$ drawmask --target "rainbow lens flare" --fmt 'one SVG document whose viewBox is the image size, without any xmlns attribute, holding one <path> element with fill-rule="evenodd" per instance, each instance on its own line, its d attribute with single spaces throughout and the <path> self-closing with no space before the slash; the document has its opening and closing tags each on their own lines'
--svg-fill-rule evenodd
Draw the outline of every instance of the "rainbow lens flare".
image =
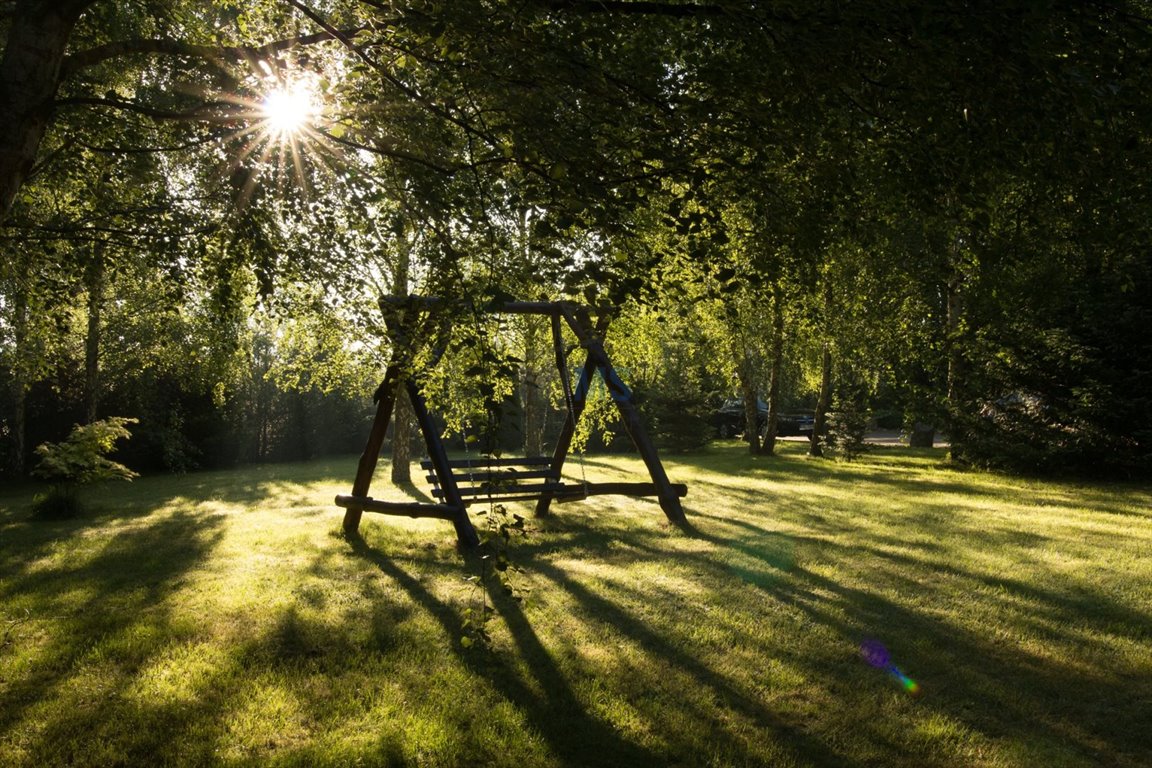
<svg viewBox="0 0 1152 768">
<path fill-rule="evenodd" d="M 918 683 L 904 674 L 897 666 L 892 663 L 890 654 L 883 644 L 875 640 L 865 640 L 860 647 L 860 654 L 870 666 L 883 670 L 895 678 L 903 689 L 913 697 L 919 696 L 922 690 Z"/>
</svg>

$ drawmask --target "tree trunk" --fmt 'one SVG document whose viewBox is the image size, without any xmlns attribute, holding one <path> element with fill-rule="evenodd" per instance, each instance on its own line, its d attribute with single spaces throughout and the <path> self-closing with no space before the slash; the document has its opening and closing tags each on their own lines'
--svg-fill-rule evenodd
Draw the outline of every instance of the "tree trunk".
<svg viewBox="0 0 1152 768">
<path fill-rule="evenodd" d="M 542 348 L 543 325 L 538 318 L 527 316 L 524 318 L 525 326 L 524 362 L 522 370 L 521 391 L 523 437 L 523 449 L 526 456 L 534 457 L 543 455 L 543 440 L 548 402 L 543 389 L 544 378 L 541 361 L 544 354 Z"/>
<path fill-rule="evenodd" d="M 62 60 L 74 26 L 82 12 L 97 0 L 18 0 L 12 12 L 3 57 L 0 61 L 0 148 L 0 223 L 6 218 L 36 159 L 39 148 L 53 115 L 53 102 L 59 86 Z"/>
<path fill-rule="evenodd" d="M 768 412 L 760 453 L 773 456 L 776 442 L 778 417 L 780 412 L 779 402 L 783 363 L 784 319 L 784 303 L 779 290 L 773 292 L 773 318 L 771 348 L 772 359 L 769 377 L 768 394 Z"/>
<path fill-rule="evenodd" d="M 393 412 L 390 478 L 393 484 L 407 485 L 412 483 L 411 473 L 413 428 L 415 419 L 412 406 L 406 392 L 402 388 L 397 393 Z"/>
<path fill-rule="evenodd" d="M 87 331 L 85 339 L 85 410 L 86 422 L 90 424 L 97 420 L 98 416 L 101 388 L 99 359 L 101 343 L 102 310 L 105 292 L 106 267 L 104 257 L 104 243 L 96 243 L 85 271 L 85 279 L 87 294 Z"/>
<path fill-rule="evenodd" d="M 754 455 L 758 454 L 760 449 L 759 422 L 759 400 L 756 386 L 754 365 L 739 320 L 734 311 L 730 311 L 728 318 L 729 348 L 734 363 L 744 409 L 745 421 L 744 438 L 749 446 L 749 452 Z"/>
<path fill-rule="evenodd" d="M 957 462 L 965 459 L 963 419 L 964 408 L 962 387 L 966 372 L 965 362 L 961 340 L 963 325 L 964 304 L 961 292 L 962 279 L 958 273 L 949 281 L 947 300 L 947 314 L 946 323 L 948 351 L 947 388 L 948 436 L 951 442 L 950 457 Z"/>
<path fill-rule="evenodd" d="M 10 389 L 13 406 L 12 418 L 9 429 L 11 446 L 10 469 L 15 477 L 23 477 L 26 472 L 26 435 L 27 395 L 30 384 L 26 359 L 27 354 L 29 309 L 27 288 L 28 272 L 26 260 L 22 260 L 24 268 L 23 273 L 16 281 L 16 289 L 13 293 L 13 325 L 14 351 Z"/>
<path fill-rule="evenodd" d="M 745 440 L 749 446 L 749 452 L 754 455 L 760 453 L 759 420 L 759 400 L 757 391 L 750 371 L 751 365 L 746 360 L 746 365 L 742 365 L 738 375 L 741 387 L 741 391 L 745 413 Z"/>
<path fill-rule="evenodd" d="M 391 456 L 390 479 L 393 484 L 408 485 L 412 483 L 411 469 L 412 455 L 411 443 L 415 425 L 415 415 L 412 404 L 402 382 L 397 393 L 392 415 L 393 436 L 391 446 Z M 391 288 L 393 295 L 404 296 L 408 294 L 411 259 L 410 247 L 407 238 L 407 229 L 402 220 L 398 220 L 395 228 L 397 233 L 397 255 L 393 283 Z"/>
<path fill-rule="evenodd" d="M 831 406 L 833 361 L 831 343 L 828 339 L 823 342 L 822 354 L 821 383 L 814 418 L 812 437 L 809 452 L 812 457 L 823 457 L 823 445 L 827 438 L 827 415 Z"/>
</svg>

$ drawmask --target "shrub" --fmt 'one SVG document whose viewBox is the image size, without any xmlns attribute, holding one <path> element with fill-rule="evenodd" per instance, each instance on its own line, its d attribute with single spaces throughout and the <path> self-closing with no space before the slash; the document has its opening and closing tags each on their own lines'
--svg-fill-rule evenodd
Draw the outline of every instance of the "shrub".
<svg viewBox="0 0 1152 768">
<path fill-rule="evenodd" d="M 38 497 L 34 503 L 34 512 L 39 516 L 56 518 L 74 516 L 81 508 L 77 493 L 82 486 L 113 479 L 130 480 L 138 475 L 122 464 L 106 457 L 113 449 L 117 440 L 132 437 L 126 425 L 138 423 L 136 419 L 123 417 L 112 417 L 86 425 L 76 425 L 66 439 L 58 443 L 45 442 L 35 449 L 41 461 L 32 474 L 50 481 L 52 485 L 47 495 Z"/>
<path fill-rule="evenodd" d="M 857 457 L 867 449 L 865 438 L 871 415 L 865 403 L 864 392 L 852 390 L 846 392 L 838 399 L 837 408 L 827 413 L 827 430 L 826 451 L 832 456 L 850 461 Z"/>
</svg>

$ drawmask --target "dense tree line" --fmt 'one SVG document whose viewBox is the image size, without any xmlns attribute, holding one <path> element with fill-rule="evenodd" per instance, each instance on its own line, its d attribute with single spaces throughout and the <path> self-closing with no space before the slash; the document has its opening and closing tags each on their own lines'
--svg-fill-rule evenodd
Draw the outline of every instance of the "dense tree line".
<svg viewBox="0 0 1152 768">
<path fill-rule="evenodd" d="M 824 416 L 883 409 L 906 429 L 948 434 L 956 459 L 1033 471 L 1094 470 L 1146 476 L 1152 461 L 1150 195 L 1152 8 L 1146 2 L 1028 3 L 789 2 L 372 1 L 140 2 L 15 0 L 1 5 L 0 274 L 4 432 L 9 468 L 22 473 L 32 446 L 75 423 L 109 415 L 137 416 L 140 460 L 167 468 L 351 449 L 388 344 L 374 301 L 378 293 L 415 291 L 464 297 L 576 298 L 611 320 L 616 353 L 632 371 L 650 419 L 671 446 L 693 442 L 717 399 L 739 394 L 753 424 L 760 398 L 768 402 L 768 430 L 747 430 L 751 450 L 772 451 L 778 414 L 803 407 Z M 489 330 L 517 366 L 524 434 L 537 436 L 559 389 L 542 378 L 541 346 L 529 327 Z M 302 78 L 313 84 L 324 104 L 298 132 L 275 130 L 260 106 L 268 89 Z"/>
</svg>

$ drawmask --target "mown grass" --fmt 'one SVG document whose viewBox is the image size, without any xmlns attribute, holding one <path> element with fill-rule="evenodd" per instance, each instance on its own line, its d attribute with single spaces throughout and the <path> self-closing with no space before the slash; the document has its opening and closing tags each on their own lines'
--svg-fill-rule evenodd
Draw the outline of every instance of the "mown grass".
<svg viewBox="0 0 1152 768">
<path fill-rule="evenodd" d="M 204 765 L 829 766 L 1144 766 L 1152 764 L 1152 560 L 1152 488 L 1040 482 L 945 469 L 938 451 L 881 448 L 852 464 L 810 460 L 793 444 L 775 458 L 745 456 L 735 445 L 717 445 L 703 455 L 666 458 L 670 476 L 691 486 L 685 505 L 694 530 L 672 528 L 652 501 L 605 497 L 559 506 L 512 547 L 523 601 L 481 592 L 465 578 L 479 570 L 476 560 L 457 553 L 448 523 L 365 516 L 361 539 L 345 540 L 332 496 L 349 488 L 355 459 L 143 480 L 99 490 L 91 513 L 70 522 L 30 519 L 30 493 L 10 489 L 0 501 L 0 766 Z M 483 598 L 495 609 L 489 646 L 465 647 L 464 611 Z M 911 697 L 892 675 L 864 663 L 859 646 L 879 640 L 923 695 Z M 643 466 L 631 458 L 591 457 L 584 463 L 588 479 L 637 479 Z M 377 496 L 406 497 L 378 479 Z"/>
</svg>

